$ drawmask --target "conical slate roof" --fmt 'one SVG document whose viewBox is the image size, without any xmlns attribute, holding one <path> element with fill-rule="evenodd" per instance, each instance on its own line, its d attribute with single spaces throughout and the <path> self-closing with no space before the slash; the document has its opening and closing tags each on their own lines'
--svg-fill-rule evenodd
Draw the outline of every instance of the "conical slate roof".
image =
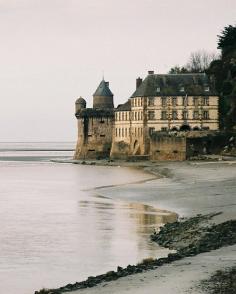
<svg viewBox="0 0 236 294">
<path fill-rule="evenodd" d="M 75 103 L 78 104 L 86 104 L 86 100 L 80 96 L 76 101 Z"/>
<path fill-rule="evenodd" d="M 109 83 L 107 82 L 105 82 L 104 78 L 101 82 L 93 95 L 94 96 L 101 96 L 112 97 L 113 95 L 113 94 L 109 88 Z"/>
</svg>

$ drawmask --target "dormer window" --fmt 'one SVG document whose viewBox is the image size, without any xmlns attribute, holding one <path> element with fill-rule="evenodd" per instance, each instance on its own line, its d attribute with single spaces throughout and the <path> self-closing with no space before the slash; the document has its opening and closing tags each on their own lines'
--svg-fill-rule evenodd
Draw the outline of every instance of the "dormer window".
<svg viewBox="0 0 236 294">
<path fill-rule="evenodd" d="M 185 90 L 184 86 L 181 86 L 180 88 L 180 92 L 184 92 Z"/>
<path fill-rule="evenodd" d="M 205 92 L 209 92 L 210 90 L 209 86 L 204 86 L 204 90 Z"/>
<path fill-rule="evenodd" d="M 159 93 L 160 93 L 161 90 L 160 87 L 157 87 L 156 92 Z"/>
</svg>

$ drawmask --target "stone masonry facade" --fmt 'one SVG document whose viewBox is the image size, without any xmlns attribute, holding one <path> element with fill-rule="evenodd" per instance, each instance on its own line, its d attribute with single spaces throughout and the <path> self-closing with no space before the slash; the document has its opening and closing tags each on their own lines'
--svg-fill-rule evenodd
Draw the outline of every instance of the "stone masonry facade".
<svg viewBox="0 0 236 294">
<path fill-rule="evenodd" d="M 134 157 L 140 157 L 149 158 L 153 160 L 183 160 L 187 158 L 188 150 L 187 137 L 194 136 L 198 133 L 201 138 L 202 134 L 218 132 L 219 127 L 219 116 L 218 112 L 219 104 L 219 98 L 214 88 L 214 85 L 205 74 L 156 74 L 152 71 L 149 71 L 147 76 L 143 81 L 140 77 L 136 81 L 136 89 L 127 102 L 114 108 L 113 99 L 113 95 L 109 88 L 109 83 L 103 80 L 100 84 L 93 96 L 93 108 L 86 108 L 86 102 L 83 98 L 79 98 L 76 102 L 76 116 L 78 120 L 78 140 L 74 159 L 98 158 L 103 158 L 126 159 Z M 165 155 L 161 156 L 163 149 Z"/>
</svg>

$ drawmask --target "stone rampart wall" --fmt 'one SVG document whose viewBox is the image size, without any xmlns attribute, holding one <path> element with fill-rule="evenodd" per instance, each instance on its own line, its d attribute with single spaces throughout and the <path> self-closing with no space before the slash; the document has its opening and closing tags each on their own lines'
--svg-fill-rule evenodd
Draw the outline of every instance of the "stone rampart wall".
<svg viewBox="0 0 236 294">
<path fill-rule="evenodd" d="M 164 135 L 159 135 L 161 136 L 152 136 L 150 142 L 150 158 L 151 160 L 164 161 L 168 160 L 177 161 L 181 161 L 186 159 L 186 138 L 184 137 L 180 137 Z"/>
</svg>

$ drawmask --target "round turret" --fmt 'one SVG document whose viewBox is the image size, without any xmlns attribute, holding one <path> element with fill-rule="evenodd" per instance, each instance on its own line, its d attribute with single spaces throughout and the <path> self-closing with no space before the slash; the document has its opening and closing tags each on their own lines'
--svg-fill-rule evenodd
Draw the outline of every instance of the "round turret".
<svg viewBox="0 0 236 294">
<path fill-rule="evenodd" d="M 75 103 L 75 112 L 77 113 L 81 111 L 81 110 L 86 108 L 86 100 L 81 97 L 77 99 Z"/>
<path fill-rule="evenodd" d="M 104 79 L 103 79 L 95 92 L 93 96 L 93 108 L 102 109 L 113 109 L 114 107 L 113 98 L 113 94 L 109 88 L 109 82 L 105 82 Z"/>
</svg>

